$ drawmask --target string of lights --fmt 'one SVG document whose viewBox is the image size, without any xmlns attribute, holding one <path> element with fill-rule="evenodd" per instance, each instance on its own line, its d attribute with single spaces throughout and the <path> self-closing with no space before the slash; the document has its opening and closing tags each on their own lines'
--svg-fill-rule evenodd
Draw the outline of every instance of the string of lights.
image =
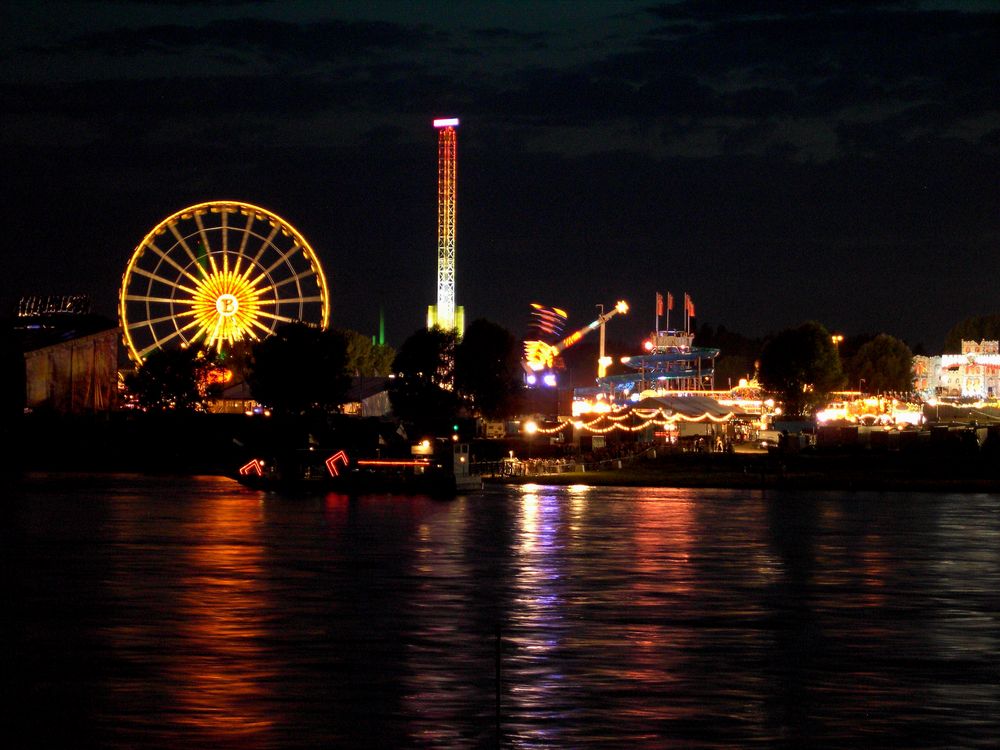
<svg viewBox="0 0 1000 750">
<path fill-rule="evenodd" d="M 666 427 L 671 427 L 682 421 L 692 423 L 706 422 L 723 423 L 730 421 L 735 415 L 733 411 L 721 416 L 714 416 L 706 412 L 699 416 L 691 416 L 675 413 L 668 414 L 664 409 L 646 410 L 638 410 L 634 409 L 625 414 L 618 415 L 602 414 L 589 422 L 577 421 L 567 419 L 552 427 L 545 428 L 538 426 L 533 431 L 539 434 L 548 435 L 560 432 L 571 426 L 596 434 L 606 434 L 614 430 L 637 432 L 645 429 L 652 425 Z M 643 421 L 634 425 L 627 425 L 624 421 L 636 416 Z"/>
</svg>

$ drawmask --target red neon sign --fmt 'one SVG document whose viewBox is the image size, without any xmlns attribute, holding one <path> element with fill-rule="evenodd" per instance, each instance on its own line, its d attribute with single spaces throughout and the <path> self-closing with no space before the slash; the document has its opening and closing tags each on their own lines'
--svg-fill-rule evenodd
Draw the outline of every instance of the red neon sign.
<svg viewBox="0 0 1000 750">
<path fill-rule="evenodd" d="M 239 469 L 239 474 L 243 476 L 247 476 L 254 473 L 257 476 L 263 476 L 263 463 L 258 459 L 253 459 Z"/>
<path fill-rule="evenodd" d="M 349 460 L 347 455 L 342 449 L 328 458 L 325 462 L 326 467 L 331 476 L 336 477 L 340 475 L 336 465 L 338 462 L 347 467 Z"/>
</svg>

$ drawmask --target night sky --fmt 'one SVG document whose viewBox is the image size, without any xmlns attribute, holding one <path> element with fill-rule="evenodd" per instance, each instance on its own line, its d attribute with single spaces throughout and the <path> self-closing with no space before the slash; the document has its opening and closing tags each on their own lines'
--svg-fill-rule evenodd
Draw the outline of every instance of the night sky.
<svg viewBox="0 0 1000 750">
<path fill-rule="evenodd" d="M 317 251 L 331 283 L 332 324 L 374 334 L 384 305 L 389 343 L 397 345 L 421 324 L 436 292 L 436 116 L 459 116 L 457 298 L 469 320 L 485 316 L 523 334 L 531 301 L 564 307 L 573 326 L 588 323 L 597 305 L 627 298 L 634 312 L 608 326 L 608 336 L 638 342 L 653 326 L 655 291 L 692 294 L 700 321 L 757 336 L 812 319 L 845 334 L 888 332 L 935 352 L 951 326 L 967 316 L 1000 313 L 1000 12 L 995 2 L 821 3 L 773 0 L 670 2 L 178 2 L 7 2 L 0 11 L 3 270 L 0 274 L 0 310 L 7 315 L 22 294 L 87 293 L 100 313 L 113 316 L 122 273 L 136 245 L 157 222 L 183 207 L 207 200 L 238 199 L 270 208 L 300 230 Z"/>
</svg>

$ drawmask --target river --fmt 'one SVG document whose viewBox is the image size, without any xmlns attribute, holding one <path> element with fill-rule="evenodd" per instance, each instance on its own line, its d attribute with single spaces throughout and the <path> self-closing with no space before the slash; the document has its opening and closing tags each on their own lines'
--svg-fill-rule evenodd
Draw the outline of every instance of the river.
<svg viewBox="0 0 1000 750">
<path fill-rule="evenodd" d="M 335 495 L 289 498 L 248 490 L 224 478 L 36 474 L 4 495 L 1 561 L 6 582 L 3 664 L 6 737 L 23 737 L 10 747 L 469 748 L 995 747 L 1000 730 L 1000 502 L 996 495 L 789 492 L 524 486 L 488 488 L 480 494 L 445 501 L 422 497 Z"/>
</svg>

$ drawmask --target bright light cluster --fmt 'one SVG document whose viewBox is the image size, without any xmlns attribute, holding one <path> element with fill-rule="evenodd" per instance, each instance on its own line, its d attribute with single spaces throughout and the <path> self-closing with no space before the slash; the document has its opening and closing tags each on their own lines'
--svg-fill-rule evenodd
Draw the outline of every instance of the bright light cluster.
<svg viewBox="0 0 1000 750">
<path fill-rule="evenodd" d="M 917 426 L 924 422 L 922 408 L 917 404 L 907 404 L 894 399 L 874 397 L 831 402 L 823 409 L 816 413 L 816 420 L 820 425 L 839 421 L 875 425 L 902 425 L 906 424 Z"/>
<path fill-rule="evenodd" d="M 280 324 L 299 321 L 326 329 L 330 307 L 325 277 L 316 254 L 302 235 L 279 216 L 260 207 L 237 201 L 208 201 L 177 211 L 152 228 L 136 247 L 123 276 L 119 300 L 119 318 L 128 355 L 139 364 L 153 351 L 170 346 L 201 344 L 218 349 L 237 340 L 264 338 Z"/>
<path fill-rule="evenodd" d="M 535 372 L 539 372 L 544 369 L 553 367 L 554 358 L 557 353 L 556 348 L 546 342 L 539 340 L 524 341 L 525 361 L 530 369 Z"/>
<path fill-rule="evenodd" d="M 555 344 L 550 344 L 542 340 L 525 340 L 524 345 L 524 365 L 527 370 L 527 385 L 535 385 L 538 381 L 537 373 L 553 368 L 556 357 L 563 351 L 572 346 L 585 336 L 605 323 L 617 314 L 626 314 L 629 308 L 626 301 L 619 300 L 611 311 L 602 314 L 589 324 L 574 332 Z M 532 303 L 533 315 L 540 320 L 542 329 L 550 332 L 561 327 L 562 320 L 566 317 L 566 312 L 558 308 L 547 308 L 537 303 Z M 557 383 L 555 375 L 547 372 L 541 379 L 546 386 L 554 387 Z M 605 356 L 599 364 L 604 369 L 612 361 Z"/>
<path fill-rule="evenodd" d="M 220 349 L 223 344 L 248 339 L 258 339 L 258 331 L 266 333 L 270 329 L 261 321 L 260 296 L 266 289 L 256 287 L 247 277 L 252 267 L 248 267 L 244 273 L 219 269 L 213 270 L 198 281 L 187 303 L 191 306 L 190 312 L 181 312 L 181 316 L 193 315 L 195 326 L 194 339 L 204 341 L 206 346 Z"/>
</svg>

